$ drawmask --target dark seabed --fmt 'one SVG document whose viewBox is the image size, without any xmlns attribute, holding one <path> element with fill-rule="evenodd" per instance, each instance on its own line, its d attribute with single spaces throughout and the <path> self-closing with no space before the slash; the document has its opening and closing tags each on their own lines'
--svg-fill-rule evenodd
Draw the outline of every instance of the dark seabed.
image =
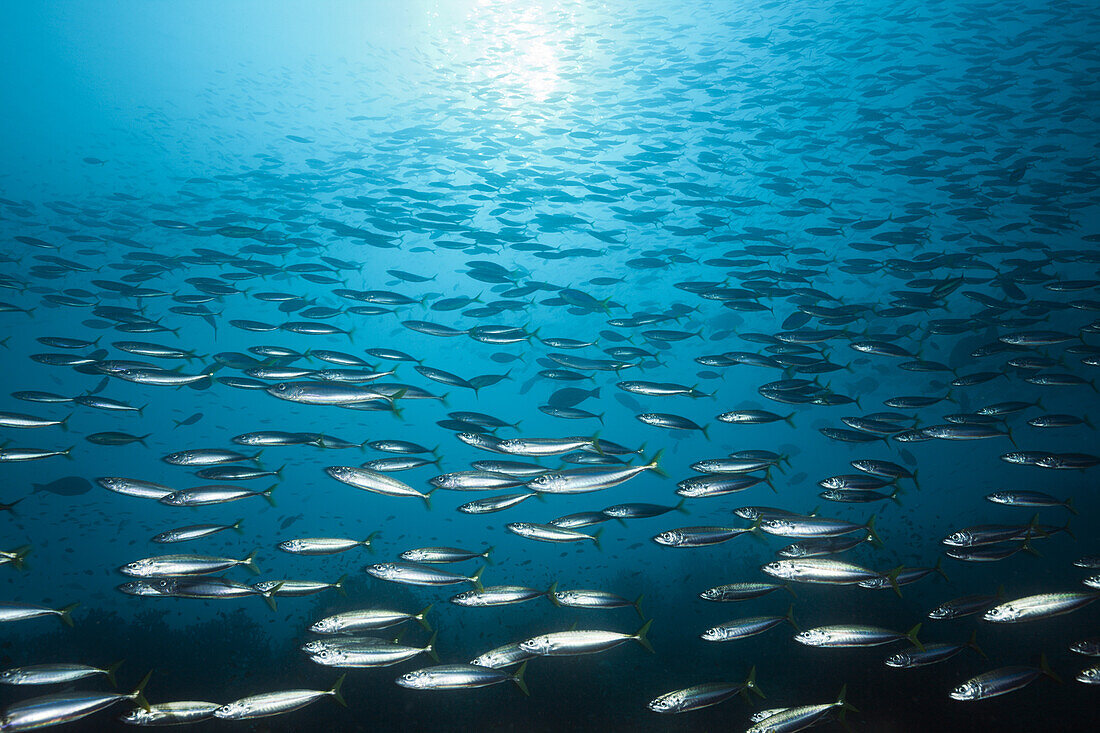
<svg viewBox="0 0 1100 733">
<path fill-rule="evenodd" d="M 57 723 L 70 731 L 128 730 L 172 701 L 208 701 L 177 729 L 272 731 L 742 731 L 1094 731 L 1100 708 L 1100 499 L 1097 494 L 1100 342 L 1100 10 L 1088 2 L 724 2 L 433 0 L 338 2 L 74 2 L 0 5 L 0 598 L 0 731 Z M 361 622 L 353 634 L 312 633 L 310 625 L 334 614 L 372 609 L 416 615 L 425 621 Z M 730 583 L 772 583 L 756 598 L 716 603 L 700 594 Z M 920 654 L 907 635 L 951 658 L 914 669 L 886 665 L 888 657 Z M 512 659 L 438 670 L 520 641 Z M 978 594 L 969 615 L 937 619 L 940 604 Z M 968 679 L 1013 666 L 976 695 Z M 473 513 L 510 494 L 518 504 Z M 180 542 L 151 539 L 187 527 Z M 116 689 L 102 673 L 119 660 Z"/>
</svg>

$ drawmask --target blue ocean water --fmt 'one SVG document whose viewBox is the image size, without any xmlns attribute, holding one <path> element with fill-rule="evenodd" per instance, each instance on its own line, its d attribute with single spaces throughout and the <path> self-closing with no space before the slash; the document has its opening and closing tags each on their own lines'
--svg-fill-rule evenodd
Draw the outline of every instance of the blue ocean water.
<svg viewBox="0 0 1100 733">
<path fill-rule="evenodd" d="M 23 571 L 0 563 L 0 601 L 75 608 L 72 629 L 49 617 L 0 624 L 0 668 L 68 661 L 102 667 L 123 659 L 118 689 L 127 693 L 151 669 L 147 700 L 227 702 L 279 689 L 329 689 L 342 671 L 315 664 L 300 650 L 317 618 L 372 606 L 427 613 L 443 663 L 463 663 L 495 647 L 572 627 L 634 633 L 650 618 L 653 655 L 632 640 L 602 654 L 529 660 L 526 696 L 511 682 L 479 689 L 417 691 L 393 684 L 402 674 L 436 664 L 426 654 L 390 667 L 346 670 L 346 709 L 327 699 L 277 717 L 196 725 L 255 730 L 747 730 L 753 710 L 832 703 L 845 684 L 853 730 L 1091 730 L 1098 688 L 1073 679 L 1096 661 L 1068 648 L 1097 634 L 1097 606 L 1021 624 L 928 619 L 930 609 L 959 596 L 1083 591 L 1098 549 L 1094 476 L 1097 336 L 1097 11 L 1084 2 L 704 3 L 415 0 L 408 2 L 9 3 L 0 8 L 0 241 L 1 412 L 65 421 L 63 425 L 2 429 L 0 503 L 0 552 L 31 545 Z M 323 470 L 393 456 L 364 444 L 388 439 L 420 443 L 437 463 L 389 475 L 425 493 L 433 476 L 499 458 L 574 470 L 579 464 L 482 451 L 455 438 L 477 423 L 439 424 L 461 410 L 508 423 L 488 433 L 501 439 L 583 437 L 579 460 L 605 460 L 600 439 L 635 451 L 618 457 L 639 466 L 661 452 L 660 467 L 600 492 L 542 496 L 496 514 L 463 514 L 460 504 L 506 492 L 437 491 L 426 501 L 356 490 Z M 899 590 L 801 584 L 741 603 L 709 603 L 698 594 L 721 583 L 772 581 L 759 569 L 792 539 L 756 531 L 708 547 L 670 548 L 652 538 L 684 526 L 752 527 L 733 509 L 758 505 L 864 524 L 873 514 L 881 548 L 866 543 L 835 557 L 880 572 L 943 562 L 943 571 Z M 421 587 L 381 581 L 364 568 L 424 545 L 492 550 L 484 585 L 601 589 L 641 603 L 603 611 L 555 606 L 544 597 L 513 605 L 466 609 L 447 600 L 472 585 Z M 118 591 L 127 562 L 178 551 L 239 559 L 256 549 L 261 580 L 346 580 L 345 592 L 263 599 L 143 598 Z M 909 642 L 869 648 L 810 648 L 785 624 L 748 639 L 713 644 L 699 635 L 729 619 L 785 614 L 791 603 L 798 628 L 867 623 L 903 633 L 921 622 L 921 641 L 964 643 L 973 631 L 986 658 L 970 650 L 925 669 L 892 669 L 882 662 Z M 278 400 L 262 383 L 317 381 L 324 349 L 358 356 L 396 386 L 363 410 Z M 255 451 L 232 438 L 261 430 L 313 434 L 309 443 L 266 447 L 254 465 L 278 475 L 217 482 L 161 459 L 191 448 Z M 783 458 L 743 492 L 700 498 L 675 493 L 696 461 L 767 450 Z M 678 505 L 685 511 L 580 528 L 600 541 L 534 542 L 505 528 L 629 502 Z M 222 482 L 274 496 L 192 508 L 109 492 L 96 478 L 136 478 L 179 490 Z M 818 481 L 851 473 L 854 459 L 888 460 L 918 474 L 882 488 L 898 498 L 858 504 L 826 500 Z M 646 707 L 658 695 L 701 683 L 742 683 L 752 667 L 765 697 L 664 716 Z M 1002 666 L 1038 666 L 1042 654 L 1059 676 L 986 701 L 953 701 L 948 693 L 973 676 Z M 967 526 L 1019 525 L 1015 555 L 990 563 L 945 557 L 944 537 Z M 373 546 L 316 558 L 279 551 L 278 542 L 301 537 L 367 538 Z M 194 386 L 154 386 L 120 376 L 109 360 L 137 361 L 200 378 Z M 2 685 L 0 706 L 59 691 L 110 689 L 100 676 L 59 686 Z M 171 546 L 149 540 L 172 527 L 243 520 L 241 529 Z M 986 500 L 993 491 L 1042 491 L 1074 507 L 1019 508 Z M 1003 460 L 1013 450 L 1077 457 L 1083 468 L 1061 470 Z M 68 730 L 133 729 L 117 720 L 133 706 L 122 700 Z M 115 346 L 129 340 L 186 350 L 188 360 L 145 357 Z M 791 421 L 730 425 L 718 414 L 769 409 Z M 676 385 L 694 395 L 635 394 L 618 386 L 627 380 Z M 984 439 L 935 438 L 920 430 L 948 424 L 992 433 Z M 411 622 L 379 633 L 421 647 L 430 633 Z M 118 400 L 142 411 L 112 411 L 66 401 L 77 396 Z M 246 368 L 302 367 L 300 377 L 257 379 Z M 17 462 L 4 451 L 69 449 L 68 454 Z M 87 438 L 113 430 L 141 439 L 125 445 L 96 444 Z M 283 346 L 305 356 L 270 360 L 249 348 Z M 1028 423 L 1044 414 L 1083 419 L 1054 429 Z M 920 407 L 884 405 L 900 395 L 943 399 Z M 656 412 L 690 427 L 674 430 L 637 419 Z M 427 335 L 410 320 L 458 329 L 455 336 Z M 983 408 L 1011 401 L 1026 403 L 983 420 Z M 460 376 L 466 384 L 440 384 L 424 367 Z M 15 396 L 32 390 L 61 396 L 55 404 Z M 436 567 L 472 575 L 481 560 Z M 612 370 L 575 359 L 619 361 Z M 223 575 L 253 583 L 244 568 Z"/>
</svg>

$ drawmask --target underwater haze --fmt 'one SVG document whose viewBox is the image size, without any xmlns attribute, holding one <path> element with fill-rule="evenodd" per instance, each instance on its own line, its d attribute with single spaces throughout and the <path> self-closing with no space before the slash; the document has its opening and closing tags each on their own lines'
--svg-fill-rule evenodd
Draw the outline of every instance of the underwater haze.
<svg viewBox="0 0 1100 733">
<path fill-rule="evenodd" d="M 106 2 L 0 4 L 0 566 L 0 731 L 60 730 L 431 731 L 1091 731 L 1100 707 L 1100 451 L 1094 421 L 1100 418 L 1100 8 L 1071 0 L 987 2 L 449 0 Z"/>
</svg>

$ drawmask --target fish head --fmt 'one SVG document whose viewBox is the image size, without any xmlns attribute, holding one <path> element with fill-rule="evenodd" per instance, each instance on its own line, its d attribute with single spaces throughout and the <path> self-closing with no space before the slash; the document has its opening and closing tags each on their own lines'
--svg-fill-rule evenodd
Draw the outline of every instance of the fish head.
<svg viewBox="0 0 1100 733">
<path fill-rule="evenodd" d="M 528 488 L 537 491 L 545 491 L 555 488 L 558 484 L 563 483 L 563 475 L 554 473 L 545 473 L 530 479 L 526 484 Z"/>
<path fill-rule="evenodd" d="M 961 530 L 952 533 L 943 540 L 943 544 L 958 547 L 966 547 L 971 545 L 974 539 L 972 533 L 967 530 Z"/>
<path fill-rule="evenodd" d="M 400 686 L 412 689 L 424 689 L 430 682 L 431 676 L 429 672 L 425 670 L 416 670 L 404 674 L 395 681 Z"/>
<path fill-rule="evenodd" d="M 312 640 L 307 642 L 301 646 L 302 651 L 312 655 L 317 655 L 328 648 L 328 642 L 321 640 Z M 315 630 L 311 626 L 311 631 Z"/>
<path fill-rule="evenodd" d="M 353 468 L 346 466 L 331 466 L 325 468 L 325 472 L 331 477 L 341 481 L 344 481 L 353 475 Z"/>
<path fill-rule="evenodd" d="M 118 590 L 130 595 L 149 596 L 156 595 L 160 595 L 153 585 L 146 581 L 131 581 L 118 586 Z"/>
<path fill-rule="evenodd" d="M 464 591 L 457 594 L 450 599 L 452 603 L 462 606 L 469 606 L 474 605 L 478 596 L 477 591 Z"/>
<path fill-rule="evenodd" d="M 474 447 L 479 447 L 486 444 L 484 436 L 478 433 L 464 432 L 456 434 L 456 437 L 462 442 Z"/>
<path fill-rule="evenodd" d="M 132 577 L 147 577 L 153 569 L 153 562 L 149 559 L 141 559 L 143 560 L 134 561 L 126 564 L 119 569 L 122 574 Z"/>
<path fill-rule="evenodd" d="M 323 648 L 311 654 L 311 661 L 326 666 L 335 666 L 344 662 L 347 658 L 347 654 L 344 650 L 332 648 Z"/>
<path fill-rule="evenodd" d="M 157 719 L 158 713 L 151 711 L 147 711 L 141 707 L 137 707 L 119 717 L 122 722 L 137 725 L 152 725 Z"/>
<path fill-rule="evenodd" d="M 982 690 L 981 684 L 974 680 L 969 680 L 954 689 L 949 695 L 953 699 L 959 701 L 964 701 L 977 699 L 980 697 Z"/>
<path fill-rule="evenodd" d="M 903 652 L 892 655 L 885 660 L 885 665 L 894 668 L 906 668 L 912 665 L 913 661 L 907 653 Z"/>
<path fill-rule="evenodd" d="M 281 581 L 269 580 L 264 580 L 256 583 L 252 585 L 253 588 L 261 593 L 265 593 L 282 584 Z"/>
<path fill-rule="evenodd" d="M 245 718 L 249 713 L 251 708 L 248 703 L 242 700 L 238 700 L 219 707 L 213 713 L 214 717 L 231 720 Z"/>
<path fill-rule="evenodd" d="M 0 672 L 0 683 L 7 684 L 19 684 L 26 676 L 25 672 L 18 668 L 12 668 Z"/>
<path fill-rule="evenodd" d="M 988 500 L 994 503 L 1003 504 L 1008 504 L 1010 501 L 1010 497 L 1006 493 L 1002 492 L 995 492 L 987 496 Z"/>
<path fill-rule="evenodd" d="M 722 641 L 726 638 L 728 631 L 725 627 L 713 627 L 708 629 L 701 634 L 701 638 L 708 641 Z"/>
<path fill-rule="evenodd" d="M 162 497 L 159 501 L 164 504 L 174 506 L 181 506 L 185 504 L 187 500 L 187 493 L 182 491 L 180 492 L 173 492 Z"/>
<path fill-rule="evenodd" d="M 723 593 L 721 589 L 717 588 L 710 588 L 700 593 L 699 597 L 705 600 L 718 601 L 723 597 Z"/>
<path fill-rule="evenodd" d="M 822 646 L 830 640 L 831 636 L 826 630 L 820 629 L 808 629 L 797 634 L 794 638 L 797 641 L 808 646 Z"/>
<path fill-rule="evenodd" d="M 365 570 L 371 575 L 381 579 L 388 580 L 399 576 L 400 572 L 400 568 L 392 563 L 379 563 L 368 566 Z"/>
<path fill-rule="evenodd" d="M 798 574 L 793 564 L 788 561 L 781 560 L 771 562 L 764 565 L 761 569 L 767 574 L 777 578 L 790 580 Z"/>
<path fill-rule="evenodd" d="M 660 533 L 653 538 L 653 541 L 661 545 L 673 547 L 681 545 L 685 540 L 684 534 L 679 530 L 669 530 Z"/>
<path fill-rule="evenodd" d="M 676 691 L 661 696 L 649 702 L 647 706 L 650 710 L 660 713 L 665 713 L 674 712 L 680 709 L 684 701 L 682 691 Z"/>
<path fill-rule="evenodd" d="M 1100 574 L 1090 576 L 1083 581 L 1084 585 L 1094 589 L 1100 589 Z"/>
<path fill-rule="evenodd" d="M 983 616 L 983 620 L 990 622 L 1012 622 L 1017 620 L 1020 615 L 1020 610 L 1011 604 L 1002 604 L 986 611 Z"/>
<path fill-rule="evenodd" d="M 548 635 L 542 635 L 520 642 L 519 647 L 522 651 L 532 654 L 543 655 L 549 654 L 552 649 L 552 642 Z"/>
<path fill-rule="evenodd" d="M 403 552 L 399 555 L 400 559 L 408 561 L 417 562 L 423 561 L 427 553 L 420 549 L 411 549 Z"/>
<path fill-rule="evenodd" d="M 953 617 L 953 613 L 949 607 L 941 606 L 934 609 L 927 614 L 929 619 L 939 620 L 948 619 Z"/>
<path fill-rule="evenodd" d="M 794 530 L 794 523 L 789 520 L 780 518 L 769 518 L 771 519 L 762 520 L 760 524 L 761 528 L 779 535 L 783 535 Z"/>
<path fill-rule="evenodd" d="M 1084 669 L 1077 675 L 1075 680 L 1087 684 L 1100 684 L 1100 667 L 1095 666 L 1093 667 Z"/>
<path fill-rule="evenodd" d="M 281 397 L 285 399 L 294 397 L 301 392 L 301 388 L 291 382 L 281 382 L 267 388 L 265 391 L 274 396 Z"/>
</svg>

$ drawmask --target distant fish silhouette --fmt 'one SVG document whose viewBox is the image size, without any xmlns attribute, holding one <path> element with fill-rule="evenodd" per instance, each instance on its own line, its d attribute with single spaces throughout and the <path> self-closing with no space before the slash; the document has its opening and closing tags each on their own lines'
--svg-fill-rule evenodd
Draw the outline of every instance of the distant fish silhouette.
<svg viewBox="0 0 1100 733">
<path fill-rule="evenodd" d="M 32 484 L 34 492 L 44 491 L 65 496 L 73 496 L 86 493 L 91 490 L 92 486 L 90 482 L 84 478 L 77 476 L 69 476 L 44 484 Z"/>
</svg>

